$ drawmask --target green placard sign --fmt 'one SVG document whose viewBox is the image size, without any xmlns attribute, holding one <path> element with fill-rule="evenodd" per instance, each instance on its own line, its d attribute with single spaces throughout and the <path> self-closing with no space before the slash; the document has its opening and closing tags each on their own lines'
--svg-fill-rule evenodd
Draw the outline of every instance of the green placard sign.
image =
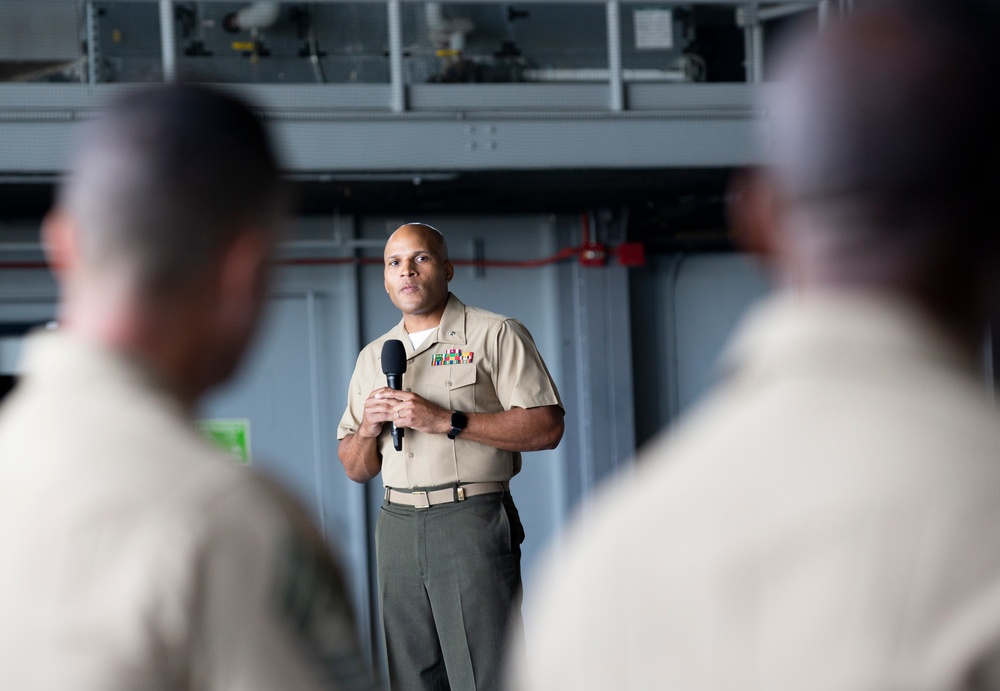
<svg viewBox="0 0 1000 691">
<path fill-rule="evenodd" d="M 250 422 L 246 419 L 210 419 L 197 421 L 197 425 L 204 435 L 232 458 L 235 462 L 247 465 L 251 464 L 250 441 Z"/>
</svg>

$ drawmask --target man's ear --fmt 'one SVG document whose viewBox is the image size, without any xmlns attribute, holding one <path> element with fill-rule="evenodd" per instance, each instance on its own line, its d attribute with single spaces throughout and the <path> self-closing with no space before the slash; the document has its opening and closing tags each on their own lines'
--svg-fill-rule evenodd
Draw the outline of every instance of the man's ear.
<svg viewBox="0 0 1000 691">
<path fill-rule="evenodd" d="M 222 302 L 222 312 L 219 316 L 224 319 L 232 319 L 236 324 L 248 319 L 255 319 L 260 306 L 266 298 L 267 287 L 274 243 L 264 232 L 248 231 L 239 234 L 224 252 L 220 261 L 218 277 L 219 296 Z"/>
<path fill-rule="evenodd" d="M 446 260 L 444 265 L 446 274 L 446 281 L 449 282 L 453 279 L 454 275 L 454 266 L 451 260 Z"/>
<path fill-rule="evenodd" d="M 78 229 L 74 221 L 63 211 L 56 209 L 49 212 L 43 220 L 41 228 L 41 238 L 47 261 L 53 272 L 61 281 L 68 271 L 76 267 L 80 261 L 80 253 L 78 233 Z"/>
<path fill-rule="evenodd" d="M 780 234 L 780 204 L 778 192 L 772 175 L 764 168 L 750 168 L 737 172 L 730 181 L 728 199 L 728 209 L 730 233 L 737 245 L 745 251 L 755 256 L 766 264 L 771 264 L 781 252 Z"/>
</svg>

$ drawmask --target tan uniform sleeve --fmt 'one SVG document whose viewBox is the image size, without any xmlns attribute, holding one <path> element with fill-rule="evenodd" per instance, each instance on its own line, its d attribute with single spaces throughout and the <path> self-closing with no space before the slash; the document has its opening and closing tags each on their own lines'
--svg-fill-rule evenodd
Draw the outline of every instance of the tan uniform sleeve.
<svg viewBox="0 0 1000 691">
<path fill-rule="evenodd" d="M 493 346 L 495 350 L 493 361 L 497 363 L 494 375 L 494 386 L 499 400 L 506 410 L 513 407 L 528 408 L 552 405 L 563 407 L 556 386 L 528 330 L 518 320 L 506 319 L 499 325 Z"/>
<path fill-rule="evenodd" d="M 342 439 L 357 432 L 363 418 L 365 400 L 374 387 L 372 385 L 374 362 L 369 362 L 370 358 L 369 349 L 365 348 L 359 355 L 349 384 L 347 406 L 338 426 L 337 435 L 338 440 Z"/>
<path fill-rule="evenodd" d="M 341 569 L 301 507 L 279 489 L 256 482 L 244 495 L 243 490 L 221 500 L 203 546 L 195 618 L 200 623 L 193 688 L 228 689 L 244 691 L 283 689 L 326 689 L 365 690 L 374 688 L 370 668 L 361 651 L 345 581 Z"/>
</svg>

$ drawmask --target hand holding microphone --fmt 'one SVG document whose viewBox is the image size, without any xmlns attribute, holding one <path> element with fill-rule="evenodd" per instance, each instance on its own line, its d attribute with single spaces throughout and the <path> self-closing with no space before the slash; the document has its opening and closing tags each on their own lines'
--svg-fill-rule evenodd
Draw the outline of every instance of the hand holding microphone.
<svg viewBox="0 0 1000 691">
<path fill-rule="evenodd" d="M 381 355 L 381 362 L 382 370 L 386 377 L 388 387 L 397 390 L 402 390 L 402 381 L 407 365 L 405 349 L 402 342 L 396 339 L 392 339 L 384 342 Z M 394 448 L 401 452 L 404 430 L 392 423 L 392 437 Z"/>
</svg>

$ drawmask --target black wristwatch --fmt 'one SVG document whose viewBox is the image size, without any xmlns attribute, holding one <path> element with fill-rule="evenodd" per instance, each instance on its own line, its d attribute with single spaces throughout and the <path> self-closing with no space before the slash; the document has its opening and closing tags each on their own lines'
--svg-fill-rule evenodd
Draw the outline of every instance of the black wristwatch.
<svg viewBox="0 0 1000 691">
<path fill-rule="evenodd" d="M 460 411 L 453 411 L 451 418 L 451 423 L 452 429 L 447 434 L 448 438 L 453 440 L 466 428 L 468 421 L 466 414 Z"/>
</svg>

